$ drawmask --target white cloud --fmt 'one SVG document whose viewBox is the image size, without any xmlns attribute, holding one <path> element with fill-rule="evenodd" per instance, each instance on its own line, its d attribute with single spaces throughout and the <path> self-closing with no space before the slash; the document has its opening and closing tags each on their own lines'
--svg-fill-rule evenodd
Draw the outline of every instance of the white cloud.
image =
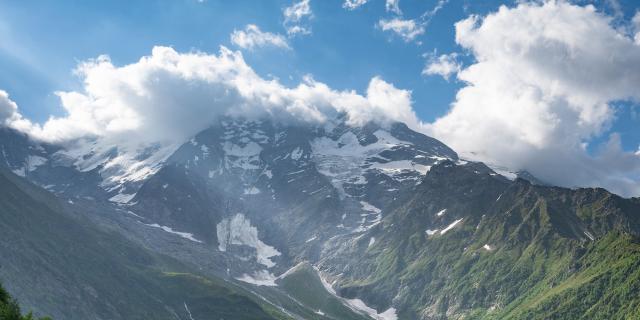
<svg viewBox="0 0 640 320">
<path fill-rule="evenodd" d="M 372 78 L 365 96 L 352 91 L 337 91 L 308 77 L 296 87 L 285 87 L 276 80 L 266 80 L 256 74 L 244 60 L 242 54 L 222 47 L 218 56 L 199 52 L 180 53 L 169 47 L 154 47 L 151 55 L 143 57 L 137 62 L 123 66 L 115 66 L 107 55 L 81 63 L 76 71 L 83 81 L 83 91 L 56 92 L 67 115 L 63 117 L 52 117 L 42 125 L 21 126 L 22 129 L 41 139 L 49 141 L 63 141 L 88 136 L 93 136 L 117 142 L 122 141 L 134 142 L 136 136 L 143 144 L 167 141 L 178 142 L 183 141 L 208 126 L 220 115 L 239 116 L 253 118 L 269 116 L 279 121 L 301 121 L 320 123 L 340 113 L 346 113 L 350 124 L 362 124 L 368 121 L 402 121 L 414 125 L 418 123 L 411 106 L 411 92 L 397 88 L 377 77 Z M 20 121 L 25 121 L 17 112 L 17 107 L 4 91 L 0 91 L 0 115 L 14 126 Z"/>
<path fill-rule="evenodd" d="M 402 13 L 399 7 L 399 0 L 387 0 L 385 3 L 385 7 L 387 11 L 395 13 L 398 17 L 391 19 L 379 19 L 377 26 L 384 31 L 390 31 L 395 33 L 399 36 L 406 42 L 410 42 L 414 40 L 419 36 L 425 33 L 425 30 L 435 15 L 447 4 L 449 0 L 438 0 L 433 9 L 425 12 L 419 17 L 415 19 L 402 19 Z M 416 43 L 421 44 L 418 40 Z"/>
<path fill-rule="evenodd" d="M 462 66 L 457 60 L 457 53 L 452 53 L 450 54 L 446 54 L 435 57 L 434 55 L 430 55 L 428 62 L 422 72 L 423 75 L 439 75 L 448 80 L 452 74 L 456 74 L 460 71 Z"/>
<path fill-rule="evenodd" d="M 424 20 L 428 23 L 449 1 L 450 0 L 438 0 L 438 1 L 432 10 L 425 12 L 420 18 Z"/>
<path fill-rule="evenodd" d="M 251 50 L 257 47 L 271 46 L 288 49 L 290 48 L 284 36 L 268 32 L 264 32 L 259 29 L 259 27 L 253 24 L 248 24 L 244 30 L 234 30 L 230 37 L 231 38 L 231 42 L 238 46 L 238 47 Z"/>
<path fill-rule="evenodd" d="M 622 6 L 619 1 L 620 0 L 605 0 L 605 4 L 610 8 L 614 16 L 614 18 L 619 19 L 623 18 L 624 14 L 622 7 Z"/>
<path fill-rule="evenodd" d="M 109 189 L 116 188 L 129 181 L 137 181 L 153 173 L 176 148 L 195 134 L 213 124 L 221 116 L 241 117 L 251 119 L 268 117 L 280 122 L 300 122 L 320 125 L 340 114 L 345 114 L 348 124 L 360 125 L 370 121 L 385 123 L 401 121 L 417 127 L 418 121 L 411 107 L 411 92 L 397 88 L 377 77 L 371 79 L 365 96 L 352 91 L 338 91 L 308 77 L 296 87 L 285 87 L 276 80 L 267 80 L 259 76 L 245 62 L 240 52 L 234 52 L 222 47 L 218 55 L 197 52 L 180 53 L 169 47 L 155 47 L 151 54 L 130 65 L 115 66 L 107 55 L 81 63 L 75 72 L 83 81 L 82 91 L 56 92 L 67 115 L 62 117 L 52 117 L 42 125 L 32 123 L 20 116 L 15 105 L 4 92 L 0 94 L 0 115 L 6 125 L 28 133 L 35 138 L 66 145 L 68 155 L 77 160 L 75 164 L 80 170 L 90 170 L 102 164 L 101 173 L 105 179 L 102 185 Z"/>
<path fill-rule="evenodd" d="M 635 38 L 634 36 L 635 42 L 635 43 L 640 45 L 640 11 L 637 11 L 632 19 L 633 29 L 633 30 L 635 33 Z"/>
<path fill-rule="evenodd" d="M 401 37 L 405 42 L 409 42 L 414 40 L 418 36 L 425 32 L 425 26 L 421 23 L 414 20 L 405 20 L 398 18 L 394 18 L 390 20 L 383 19 L 378 22 L 378 26 L 384 31 L 391 31 L 395 33 Z"/>
<path fill-rule="evenodd" d="M 513 8 L 501 7 L 499 11 L 483 18 L 473 16 L 456 24 L 456 42 L 471 52 L 477 61 L 458 73 L 458 78 L 468 84 L 458 92 L 450 112 L 427 127 L 427 131 L 467 156 L 516 169 L 526 169 L 545 181 L 565 186 L 602 186 L 624 195 L 640 195 L 640 156 L 621 150 L 619 139 L 615 134 L 593 154 L 588 153 L 584 146 L 607 130 L 616 116 L 611 101 L 631 99 L 640 100 L 640 46 L 628 36 L 611 26 L 612 18 L 604 15 L 591 6 L 583 7 L 560 1 L 551 1 L 543 3 L 522 3 Z"/>
<path fill-rule="evenodd" d="M 12 100 L 10 98 L 8 93 L 4 90 L 0 90 L 0 126 L 8 126 L 25 132 L 29 132 L 37 128 L 29 120 L 24 118 L 19 112 L 17 104 Z"/>
<path fill-rule="evenodd" d="M 283 24 L 286 30 L 288 35 L 292 36 L 299 35 L 306 35 L 311 33 L 311 29 L 308 25 L 308 20 L 312 18 L 313 14 L 310 5 L 310 0 L 302 0 L 298 2 L 294 2 L 291 6 L 284 8 L 283 12 L 284 20 Z"/>
<path fill-rule="evenodd" d="M 10 99 L 8 94 L 6 91 L 0 90 L 0 123 L 7 123 L 16 117 L 17 113 L 17 106 L 15 102 Z"/>
<path fill-rule="evenodd" d="M 354 10 L 368 2 L 368 0 L 345 0 L 342 7 L 348 10 Z"/>
<path fill-rule="evenodd" d="M 399 2 L 400 0 L 386 0 L 385 7 L 386 11 L 396 13 L 394 14 L 401 15 L 402 13 L 401 9 L 400 11 Z"/>
</svg>

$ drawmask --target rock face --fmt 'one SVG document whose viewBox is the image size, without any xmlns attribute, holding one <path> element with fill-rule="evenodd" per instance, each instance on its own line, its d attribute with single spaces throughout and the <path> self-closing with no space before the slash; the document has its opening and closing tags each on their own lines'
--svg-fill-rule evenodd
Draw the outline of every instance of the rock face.
<svg viewBox="0 0 640 320">
<path fill-rule="evenodd" d="M 73 203 L 94 224 L 107 227 L 150 250 L 197 267 L 207 277 L 224 278 L 244 287 L 297 318 L 328 318 L 316 311 L 320 302 L 305 295 L 288 277 L 322 279 L 329 311 L 347 318 L 402 319 L 519 318 L 546 319 L 552 314 L 593 318 L 621 318 L 638 308 L 640 299 L 624 293 L 640 285 L 640 278 L 633 268 L 637 262 L 637 240 L 640 233 L 640 200 L 623 199 L 600 189 L 565 189 L 545 186 L 527 173 L 511 181 L 485 165 L 459 159 L 456 153 L 441 142 L 416 132 L 403 124 L 348 126 L 339 118 L 319 126 L 225 118 L 180 145 L 155 145 L 132 152 L 104 146 L 99 142 L 78 142 L 82 147 L 44 145 L 5 128 L 1 133 L 2 160 L 5 167 Z M 614 298 L 621 308 L 604 307 Z M 588 308 L 582 301 L 589 301 L 596 308 Z M 305 268 L 289 269 L 304 262 Z M 611 248 L 623 251 L 613 256 Z"/>
</svg>

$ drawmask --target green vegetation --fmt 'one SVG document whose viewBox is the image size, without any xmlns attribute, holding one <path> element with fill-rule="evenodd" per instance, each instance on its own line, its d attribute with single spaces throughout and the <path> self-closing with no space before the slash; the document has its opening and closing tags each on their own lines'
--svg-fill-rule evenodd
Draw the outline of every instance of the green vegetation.
<svg viewBox="0 0 640 320">
<path fill-rule="evenodd" d="M 640 319 L 640 215 L 640 205 L 636 199 L 621 199 L 600 189 L 574 190 L 533 186 L 521 181 L 500 188 L 489 184 L 473 185 L 473 181 L 463 181 L 468 175 L 459 172 L 446 175 L 453 183 L 438 180 L 429 185 L 429 181 L 417 192 L 387 217 L 383 231 L 378 234 L 375 245 L 359 254 L 351 273 L 338 284 L 340 292 L 356 294 L 371 304 L 385 308 L 384 303 L 393 300 L 400 310 L 399 315 L 401 319 L 547 319 Z M 441 228 L 460 218 L 465 220 L 445 234 L 426 234 L 424 230 Z M 447 214 L 440 218 L 434 214 L 447 207 Z M 475 197 L 471 190 L 481 190 Z M 461 202 L 461 194 L 469 196 Z"/>
<path fill-rule="evenodd" d="M 23 316 L 17 301 L 10 296 L 8 292 L 7 293 L 0 283 L 0 320 L 36 320 L 31 313 Z M 52 320 L 45 316 L 44 318 L 36 318 L 42 320 Z"/>
<path fill-rule="evenodd" d="M 510 310 L 505 310 L 502 318 L 507 319 L 634 319 L 640 318 L 640 245 L 637 238 L 623 234 L 611 233 L 596 243 L 590 245 L 585 255 L 574 264 L 580 268 L 565 280 L 554 286 L 545 281 L 547 288 L 524 298 Z"/>
</svg>

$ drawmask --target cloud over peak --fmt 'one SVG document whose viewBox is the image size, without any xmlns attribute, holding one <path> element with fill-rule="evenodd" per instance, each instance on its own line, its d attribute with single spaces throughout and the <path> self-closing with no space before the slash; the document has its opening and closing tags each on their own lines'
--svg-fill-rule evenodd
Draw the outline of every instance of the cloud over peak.
<svg viewBox="0 0 640 320">
<path fill-rule="evenodd" d="M 64 141 L 89 136 L 97 137 L 117 143 L 121 142 L 146 144 L 166 141 L 173 142 L 183 141 L 209 126 L 220 116 L 239 116 L 251 118 L 270 117 L 279 121 L 291 121 L 321 123 L 344 112 L 350 124 L 362 124 L 368 121 L 401 121 L 414 124 L 418 123 L 411 106 L 410 92 L 396 88 L 378 77 L 371 79 L 365 96 L 352 91 L 338 91 L 309 77 L 295 87 L 287 87 L 275 80 L 268 80 L 261 77 L 246 63 L 241 53 L 222 47 L 217 55 L 200 52 L 181 53 L 169 47 L 158 46 L 153 48 L 151 55 L 143 57 L 137 62 L 122 66 L 115 66 L 107 55 L 81 63 L 75 71 L 83 81 L 83 91 L 56 92 L 67 115 L 63 117 L 52 117 L 42 125 L 32 124 L 20 116 L 16 106 L 4 91 L 0 92 L 0 115 L 8 125 L 22 129 L 41 139 L 51 141 Z"/>
</svg>

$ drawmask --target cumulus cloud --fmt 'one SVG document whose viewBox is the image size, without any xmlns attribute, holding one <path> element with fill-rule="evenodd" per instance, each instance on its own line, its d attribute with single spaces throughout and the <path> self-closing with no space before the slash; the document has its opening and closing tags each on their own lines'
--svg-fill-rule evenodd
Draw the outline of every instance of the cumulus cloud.
<svg viewBox="0 0 640 320">
<path fill-rule="evenodd" d="M 418 36 L 425 32 L 425 26 L 421 23 L 414 20 L 408 19 L 394 18 L 389 20 L 383 19 L 378 22 L 378 27 L 385 31 L 391 31 L 395 33 L 402 38 L 405 42 L 409 42 L 414 40 Z"/>
<path fill-rule="evenodd" d="M 281 35 L 268 32 L 264 32 L 259 29 L 259 27 L 253 24 L 248 24 L 244 30 L 234 30 L 230 37 L 232 43 L 238 46 L 238 47 L 251 50 L 258 47 L 270 46 L 288 49 L 290 48 L 285 37 Z"/>
<path fill-rule="evenodd" d="M 311 27 L 308 26 L 308 20 L 312 18 L 312 11 L 310 5 L 310 0 L 303 0 L 298 2 L 294 2 L 291 6 L 284 8 L 283 12 L 284 20 L 283 24 L 289 36 L 306 35 L 311 33 Z"/>
<path fill-rule="evenodd" d="M 239 116 L 253 118 L 272 117 L 278 121 L 300 121 L 314 123 L 321 123 L 341 113 L 345 113 L 350 124 L 356 125 L 371 121 L 401 121 L 416 125 L 418 121 L 411 107 L 411 92 L 397 88 L 378 77 L 371 79 L 365 96 L 352 91 L 338 91 L 309 77 L 295 87 L 287 87 L 275 80 L 268 80 L 261 77 L 245 62 L 241 53 L 222 47 L 218 55 L 199 52 L 179 53 L 170 47 L 153 47 L 152 53 L 129 65 L 115 66 L 107 55 L 81 63 L 76 71 L 83 81 L 83 91 L 57 92 L 62 106 L 67 112 L 67 116 L 51 118 L 42 125 L 21 126 L 24 130 L 41 139 L 49 141 L 65 141 L 87 136 L 106 138 L 112 141 L 130 141 L 139 136 L 140 142 L 151 143 L 166 141 L 181 142 L 210 125 L 220 116 Z M 0 115 L 10 123 L 24 120 L 17 111 L 17 107 L 3 90 L 0 94 Z"/>
<path fill-rule="evenodd" d="M 375 121 L 383 124 L 398 120 L 417 127 L 418 121 L 411 107 L 411 92 L 397 88 L 378 77 L 372 78 L 365 95 L 350 91 L 338 91 L 308 76 L 296 87 L 287 87 L 277 81 L 261 78 L 245 61 L 241 53 L 222 47 L 218 55 L 199 52 L 180 53 L 169 47 L 154 47 L 151 54 L 130 65 L 115 66 L 107 55 L 81 63 L 75 71 L 83 82 L 82 90 L 56 92 L 67 115 L 60 117 L 53 117 L 41 125 L 32 123 L 20 116 L 17 107 L 4 92 L 0 93 L 0 118 L 6 125 L 28 133 L 36 139 L 67 145 L 66 152 L 76 161 L 75 165 L 82 170 L 90 170 L 102 164 L 101 172 L 107 172 L 104 187 L 113 188 L 130 181 L 138 181 L 157 170 L 161 162 L 171 155 L 175 149 L 194 135 L 213 124 L 222 116 L 239 117 L 250 119 L 270 118 L 278 122 L 320 125 L 344 114 L 349 125 L 361 125 L 369 121 Z"/>
<path fill-rule="evenodd" d="M 511 8 L 503 6 L 496 12 L 483 17 L 473 16 L 456 24 L 456 42 L 476 57 L 474 63 L 458 72 L 458 78 L 467 84 L 458 92 L 449 112 L 427 127 L 427 132 L 445 142 L 468 157 L 516 169 L 525 169 L 542 179 L 562 186 L 602 186 L 623 195 L 640 195 L 640 155 L 621 150 L 619 135 L 612 134 L 605 146 L 596 147 L 594 152 L 589 152 L 588 143 L 607 131 L 615 117 L 612 101 L 640 100 L 640 46 L 630 37 L 611 25 L 612 18 L 599 12 L 592 6 L 580 6 L 560 1 L 550 1 L 542 3 L 523 3 Z"/>
<path fill-rule="evenodd" d="M 354 10 L 367 3 L 369 1 L 367 0 L 345 0 L 342 7 L 348 10 Z"/>
<path fill-rule="evenodd" d="M 37 128 L 32 122 L 22 116 L 19 112 L 17 104 L 12 100 L 10 98 L 8 93 L 4 90 L 0 90 L 0 126 L 11 127 L 18 130 L 26 132 L 30 132 Z"/>
<path fill-rule="evenodd" d="M 402 12 L 399 6 L 399 0 L 386 0 L 385 7 L 386 11 L 391 12 L 392 12 L 398 15 L 402 15 Z"/>
<path fill-rule="evenodd" d="M 17 106 L 15 102 L 10 99 L 8 94 L 6 91 L 0 90 L 0 123 L 6 124 L 10 122 L 16 116 L 17 112 Z"/>
<path fill-rule="evenodd" d="M 441 55 L 437 57 L 434 55 L 428 55 L 429 59 L 427 64 L 421 73 L 424 75 L 440 75 L 448 81 L 452 74 L 457 74 L 461 69 L 461 63 L 457 61 L 457 53 L 452 53 L 448 54 Z"/>
</svg>

